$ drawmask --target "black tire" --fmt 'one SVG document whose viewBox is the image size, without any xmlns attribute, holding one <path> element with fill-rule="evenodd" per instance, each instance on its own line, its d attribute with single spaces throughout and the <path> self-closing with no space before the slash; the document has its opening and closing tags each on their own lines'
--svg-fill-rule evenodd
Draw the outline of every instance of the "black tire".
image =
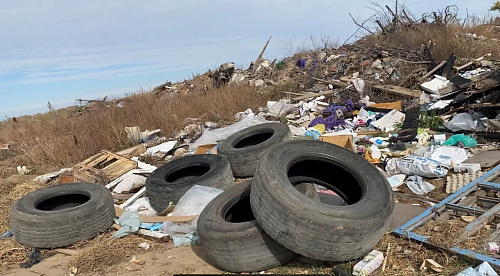
<svg viewBox="0 0 500 276">
<path fill-rule="evenodd" d="M 394 201 L 391 188 L 386 179 L 373 165 L 353 152 L 329 143 L 307 140 L 296 140 L 285 142 L 275 146 L 262 158 L 253 179 L 251 198 L 251 204 L 254 215 L 261 226 L 271 237 L 287 248 L 301 255 L 324 261 L 348 261 L 364 256 L 378 243 L 385 231 L 394 207 Z M 304 178 L 300 182 L 316 183 L 336 192 L 349 205 L 343 206 L 335 206 L 316 202 L 306 197 L 294 188 L 289 178 Z"/>
<path fill-rule="evenodd" d="M 233 179 L 229 162 L 225 157 L 217 155 L 207 154 L 193 155 L 180 158 L 170 162 L 156 169 L 146 180 L 146 192 L 152 207 L 158 212 L 162 212 L 169 206 L 169 202 L 176 204 L 181 197 L 192 187 L 196 185 L 206 186 L 225 190 L 233 186 Z"/>
<path fill-rule="evenodd" d="M 28 194 L 20 199 L 11 207 L 10 220 L 15 240 L 21 244 L 39 248 L 53 248 L 71 245 L 79 241 L 92 238 L 110 228 L 115 218 L 115 211 L 111 193 L 103 186 L 95 184 L 78 182 L 58 185 L 41 189 Z"/>
<path fill-rule="evenodd" d="M 219 195 L 207 205 L 200 215 L 198 221 L 198 232 L 200 237 L 200 241 L 209 257 L 216 266 L 223 270 L 231 272 L 249 272 L 260 271 L 275 267 L 292 260 L 298 255 L 284 247 L 275 241 L 265 233 L 254 218 L 250 205 L 250 196 L 251 180 L 239 184 Z"/>
<path fill-rule="evenodd" d="M 274 145 L 291 139 L 292 135 L 287 125 L 277 123 L 265 123 L 244 129 L 230 136 L 219 144 L 218 154 L 224 156 L 229 160 L 234 176 L 243 178 L 253 176 L 260 159 L 269 148 Z"/>
</svg>

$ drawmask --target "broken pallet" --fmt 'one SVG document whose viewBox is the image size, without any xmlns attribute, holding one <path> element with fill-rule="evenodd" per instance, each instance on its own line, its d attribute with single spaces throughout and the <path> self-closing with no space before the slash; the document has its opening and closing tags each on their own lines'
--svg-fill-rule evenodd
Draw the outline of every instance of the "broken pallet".
<svg viewBox="0 0 500 276">
<path fill-rule="evenodd" d="M 129 171 L 137 167 L 137 162 L 130 160 L 123 156 L 104 150 L 99 153 L 81 162 L 74 166 L 74 177 L 75 181 L 82 181 L 92 183 L 106 184 L 114 180 Z"/>
</svg>

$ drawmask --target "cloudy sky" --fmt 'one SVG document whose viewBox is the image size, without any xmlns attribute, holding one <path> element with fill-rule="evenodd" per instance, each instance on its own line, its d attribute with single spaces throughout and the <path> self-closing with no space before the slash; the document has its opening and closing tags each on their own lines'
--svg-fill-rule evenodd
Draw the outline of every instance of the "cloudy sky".
<svg viewBox="0 0 500 276">
<path fill-rule="evenodd" d="M 348 13 L 360 20 L 365 19 L 374 13 L 372 4 L 368 1 L 321 0 L 313 1 L 278 0 L 270 1 L 216 1 L 166 1 L 126 0 L 88 1 L 58 0 L 47 1 L 3 0 L 0 14 L 0 118 L 47 111 L 47 101 L 58 108 L 74 104 L 76 99 L 97 99 L 106 95 L 118 97 L 138 90 L 152 88 L 167 81 L 177 81 L 190 77 L 192 73 L 202 73 L 227 61 L 234 61 L 237 66 L 246 66 L 255 59 L 269 36 L 273 37 L 264 57 L 271 59 L 284 57 L 292 48 L 310 44 L 310 36 L 319 41 L 325 37 L 342 42 L 357 30 Z M 405 4 L 417 17 L 430 10 L 442 9 L 448 5 L 457 4 L 461 15 L 469 14 L 486 15 L 493 1 L 452 1 L 408 0 L 399 2 Z M 394 6 L 394 1 L 375 1 L 380 4 Z"/>
</svg>

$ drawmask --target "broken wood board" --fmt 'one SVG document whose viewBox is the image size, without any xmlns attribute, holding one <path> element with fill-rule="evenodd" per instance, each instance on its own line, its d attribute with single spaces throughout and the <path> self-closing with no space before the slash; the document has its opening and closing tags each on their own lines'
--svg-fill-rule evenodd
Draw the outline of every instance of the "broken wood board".
<svg viewBox="0 0 500 276">
<path fill-rule="evenodd" d="M 348 83 L 350 82 L 334 81 L 335 80 L 331 81 L 324 80 L 317 78 L 313 78 L 314 80 L 329 84 L 334 85 L 332 86 L 343 88 L 347 88 L 353 84 Z"/>
<path fill-rule="evenodd" d="M 82 181 L 92 183 L 106 184 L 111 182 L 127 172 L 137 167 L 137 162 L 130 160 L 123 156 L 104 150 L 99 153 L 81 162 L 74 166 L 74 175 L 75 181 Z"/>
<path fill-rule="evenodd" d="M 131 205 L 132 204 L 139 198 L 146 194 L 146 187 L 143 187 L 136 193 L 131 197 L 119 206 L 120 208 L 124 209 Z"/>
<path fill-rule="evenodd" d="M 421 81 L 425 79 L 430 76 L 442 67 L 447 63 L 447 61 L 443 61 L 433 69 L 426 74 L 420 78 Z"/>
<path fill-rule="evenodd" d="M 137 233 L 139 235 L 148 238 L 150 238 L 156 241 L 164 242 L 170 240 L 170 235 L 157 231 L 153 231 L 145 229 L 139 229 Z M 113 224 L 112 226 L 117 230 L 121 229 L 122 228 L 121 226 L 117 224 Z"/>
<path fill-rule="evenodd" d="M 138 156 L 146 152 L 146 148 L 144 144 L 141 144 L 136 146 L 117 152 L 116 153 L 116 154 L 127 157 L 127 158 L 131 158 L 135 156 Z"/>
<path fill-rule="evenodd" d="M 162 223 L 168 221 L 174 222 L 175 223 L 184 222 L 188 222 L 195 218 L 196 217 L 195 215 L 187 216 L 140 216 L 139 214 L 139 219 L 144 223 Z M 120 217 L 124 211 L 125 210 L 119 207 L 120 206 L 115 206 L 115 213 L 117 217 Z"/>
<path fill-rule="evenodd" d="M 463 162 L 468 164 L 473 163 L 479 163 L 481 166 L 481 168 L 490 168 L 500 163 L 500 150 L 497 150 L 493 151 L 484 151 L 474 155 L 474 156 L 470 158 Z"/>
<path fill-rule="evenodd" d="M 318 97 L 324 95 L 329 95 L 334 93 L 336 91 L 330 90 L 326 90 L 328 91 L 324 91 L 321 93 L 312 93 L 309 95 L 299 96 L 291 99 L 294 101 L 298 101 L 313 98 Z"/>
<path fill-rule="evenodd" d="M 419 90 L 411 89 L 397 86 L 389 85 L 380 85 L 376 84 L 378 85 L 373 85 L 372 88 L 389 93 L 402 95 L 409 96 L 416 98 L 420 97 L 421 91 Z"/>
</svg>

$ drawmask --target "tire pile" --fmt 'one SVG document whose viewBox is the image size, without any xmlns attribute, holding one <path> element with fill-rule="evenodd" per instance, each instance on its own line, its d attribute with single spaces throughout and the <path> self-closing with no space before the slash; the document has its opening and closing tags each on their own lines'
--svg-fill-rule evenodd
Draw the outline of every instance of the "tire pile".
<svg viewBox="0 0 500 276">
<path fill-rule="evenodd" d="M 385 177 L 371 164 L 353 152 L 332 144 L 309 140 L 291 140 L 287 131 L 278 132 L 279 125 L 266 124 L 256 127 L 252 127 L 235 134 L 221 143 L 218 153 L 227 157 L 235 175 L 253 176 L 252 181 L 246 181 L 225 191 L 209 203 L 198 218 L 198 230 L 201 242 L 213 263 L 222 270 L 233 272 L 246 272 L 266 270 L 292 260 L 299 255 L 325 261 L 349 261 L 363 256 L 372 250 L 384 234 L 394 207 L 392 191 Z M 347 205 L 337 206 L 321 203 L 299 191 L 297 186 L 303 184 L 316 184 L 332 190 L 343 199 Z M 269 129 L 273 129 L 273 135 L 280 133 L 279 138 L 269 135 Z M 243 142 L 251 145 L 237 148 Z M 264 137 L 272 137 L 257 144 Z"/>
<path fill-rule="evenodd" d="M 292 136 L 287 126 L 277 123 L 268 123 L 248 128 L 232 135 L 221 143 L 217 155 L 192 155 L 172 161 L 154 171 L 146 180 L 146 192 L 155 211 L 162 212 L 171 202 L 176 203 L 185 192 L 195 185 L 209 186 L 225 190 L 207 205 L 200 215 L 197 223 L 200 240 L 213 264 L 223 270 L 234 272 L 249 272 L 265 270 L 288 262 L 300 255 L 323 261 L 349 261 L 366 255 L 378 243 L 385 231 L 394 207 L 392 191 L 385 177 L 365 159 L 350 151 L 332 144 L 310 140 L 291 140 Z M 34 247 L 47 248 L 66 246 L 82 240 L 91 238 L 108 229 L 113 224 L 114 210 L 111 194 L 103 186 L 86 183 L 72 183 L 42 189 L 29 194 L 19 200 L 11 209 L 11 222 L 15 239 L 20 243 Z M 322 202 L 313 184 L 329 189 L 341 198 L 345 204 L 341 206 L 327 204 Z M 239 185 L 233 186 L 233 177 L 253 177 Z"/>
</svg>

